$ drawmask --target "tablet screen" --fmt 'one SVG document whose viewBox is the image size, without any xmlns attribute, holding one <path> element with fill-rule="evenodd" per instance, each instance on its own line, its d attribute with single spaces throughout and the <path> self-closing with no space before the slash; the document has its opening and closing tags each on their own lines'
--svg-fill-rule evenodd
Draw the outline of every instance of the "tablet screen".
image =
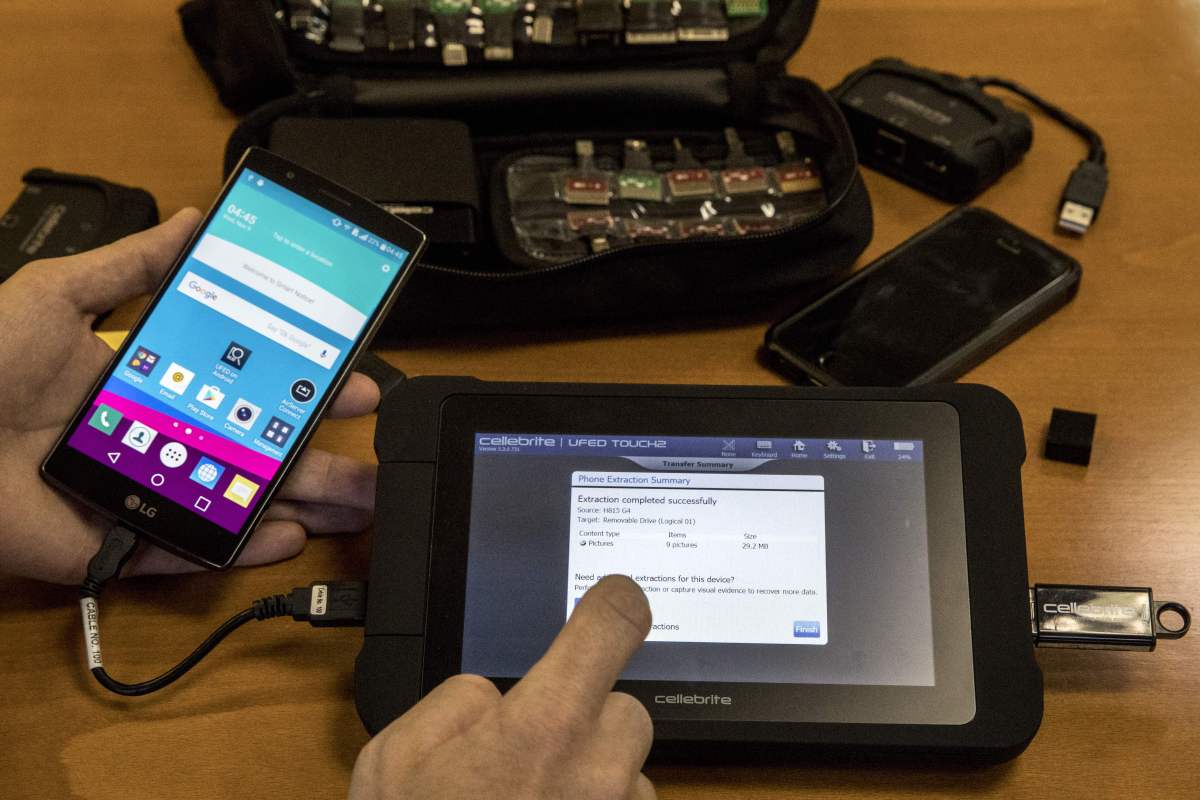
<svg viewBox="0 0 1200 800">
<path fill-rule="evenodd" d="M 655 719 L 957 724 L 972 720 L 976 709 L 958 413 L 948 403 L 721 399 L 453 396 L 443 403 L 438 449 L 424 680 L 429 687 L 458 671 L 485 675 L 505 689 L 537 663 L 589 587 L 609 573 L 627 574 L 645 590 L 655 621 L 645 644 L 630 660 L 617 686 L 643 700 Z"/>
<path fill-rule="evenodd" d="M 922 439 L 837 439 L 814 431 L 795 437 L 601 435 L 515 432 L 475 433 L 462 670 L 494 677 L 521 676 L 538 658 L 586 590 L 604 575 L 618 573 L 632 577 L 647 594 L 655 622 L 644 646 L 622 676 L 627 680 L 933 686 L 935 671 Z M 520 613 L 513 613 L 513 593 L 520 595 Z"/>
</svg>

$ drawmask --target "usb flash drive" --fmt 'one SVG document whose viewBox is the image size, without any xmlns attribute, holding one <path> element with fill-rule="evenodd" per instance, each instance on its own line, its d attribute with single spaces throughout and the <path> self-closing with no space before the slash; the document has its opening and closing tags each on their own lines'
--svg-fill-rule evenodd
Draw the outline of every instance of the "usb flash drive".
<svg viewBox="0 0 1200 800">
<path fill-rule="evenodd" d="M 1035 646 L 1069 648 L 1153 651 L 1158 639 L 1179 639 L 1190 629 L 1190 611 L 1177 601 L 1154 602 L 1151 588 L 1037 584 L 1029 590 L 1030 598 L 1031 631 Z M 1164 626 L 1159 619 L 1164 612 L 1176 612 L 1183 622 L 1176 628 Z"/>
</svg>

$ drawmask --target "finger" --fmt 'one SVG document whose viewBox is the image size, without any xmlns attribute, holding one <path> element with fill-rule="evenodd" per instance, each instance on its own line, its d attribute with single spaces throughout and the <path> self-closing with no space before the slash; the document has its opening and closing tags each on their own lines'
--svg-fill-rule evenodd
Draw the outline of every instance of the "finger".
<svg viewBox="0 0 1200 800">
<path fill-rule="evenodd" d="M 331 418 L 344 418 L 360 416 L 372 413 L 378 407 L 380 400 L 380 391 L 378 385 L 368 377 L 361 373 L 353 372 L 328 408 L 327 416 Z"/>
<path fill-rule="evenodd" d="M 580 601 L 564 627 L 543 657 L 511 691 L 507 697 L 515 705 L 542 707 L 539 713 L 561 718 L 565 714 L 577 720 L 592 718 L 598 714 L 618 675 L 650 630 L 651 614 L 647 600 L 637 584 L 625 575 L 609 575 L 593 586 Z"/>
<path fill-rule="evenodd" d="M 305 530 L 295 522 L 275 521 L 263 523 L 251 536 L 236 562 L 236 566 L 252 566 L 271 563 L 293 557 L 303 550 L 306 540 Z M 152 545 L 140 548 L 122 573 L 127 576 L 174 574 L 197 572 L 204 568 Z"/>
<path fill-rule="evenodd" d="M 653 743 L 653 724 L 649 714 L 641 702 L 632 696 L 622 692 L 611 692 L 604 701 L 585 760 L 598 774 L 615 769 L 627 769 L 624 779 L 627 784 L 633 782 L 640 773 Z"/>
<path fill-rule="evenodd" d="M 639 773 L 628 796 L 629 800 L 657 800 L 657 795 L 656 790 L 652 782 L 643 774 Z"/>
<path fill-rule="evenodd" d="M 388 761 L 388 769 L 394 774 L 402 774 L 423 760 L 430 753 L 449 740 L 462 734 L 496 706 L 502 696 L 494 684 L 481 676 L 465 674 L 451 677 L 442 683 L 408 711 L 390 724 L 372 740 L 371 747 L 383 751 L 375 754 Z"/>
<path fill-rule="evenodd" d="M 345 456 L 336 455 L 317 449 L 309 449 L 298 460 L 288 478 L 280 488 L 278 495 L 279 499 L 338 505 L 369 511 L 374 507 L 376 476 L 377 471 L 374 466 Z"/>
<path fill-rule="evenodd" d="M 86 253 L 55 261 L 53 272 L 67 298 L 81 311 L 92 315 L 107 312 L 129 299 L 149 292 L 156 288 L 196 227 L 201 217 L 195 209 L 185 208 L 162 224 Z"/>
<path fill-rule="evenodd" d="M 373 515 L 371 509 L 363 509 L 333 504 L 317 503 L 303 503 L 291 501 L 273 501 L 265 512 L 264 519 L 289 521 L 299 523 L 310 535 L 317 534 L 346 533 L 362 531 L 369 526 Z"/>
</svg>

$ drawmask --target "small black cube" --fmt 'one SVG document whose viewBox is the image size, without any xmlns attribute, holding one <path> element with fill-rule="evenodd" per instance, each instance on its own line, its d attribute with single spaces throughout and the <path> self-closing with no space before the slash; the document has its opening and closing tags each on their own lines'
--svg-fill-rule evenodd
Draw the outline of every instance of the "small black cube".
<svg viewBox="0 0 1200 800">
<path fill-rule="evenodd" d="M 1045 445 L 1044 458 L 1086 466 L 1090 461 L 1093 437 L 1097 418 L 1096 414 L 1053 408 Z"/>
</svg>

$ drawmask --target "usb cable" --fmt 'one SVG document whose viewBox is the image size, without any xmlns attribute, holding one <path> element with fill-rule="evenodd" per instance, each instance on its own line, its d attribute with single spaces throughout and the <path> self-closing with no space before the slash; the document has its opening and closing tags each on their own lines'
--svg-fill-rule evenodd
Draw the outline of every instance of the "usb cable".
<svg viewBox="0 0 1200 800">
<path fill-rule="evenodd" d="M 230 617 L 180 662 L 155 678 L 137 683 L 124 683 L 113 678 L 104 668 L 100 642 L 98 598 L 107 583 L 116 578 L 138 546 L 137 535 L 118 524 L 110 530 L 100 548 L 89 562 L 86 577 L 80 588 L 81 611 L 88 666 L 94 678 L 109 691 L 126 696 L 139 696 L 158 691 L 182 677 L 232 632 L 248 622 L 288 616 L 297 621 L 306 621 L 315 627 L 342 627 L 363 625 L 365 617 L 366 583 L 351 581 L 326 581 L 295 588 L 288 594 L 277 594 L 255 600 L 250 607 Z"/>
<path fill-rule="evenodd" d="M 1099 134 L 1083 121 L 1061 108 L 1045 100 L 1027 88 L 1010 80 L 994 76 L 974 76 L 968 79 L 980 86 L 1001 88 L 1020 96 L 1050 117 L 1074 132 L 1088 143 L 1088 155 L 1072 171 L 1060 200 L 1057 226 L 1062 231 L 1081 236 L 1087 232 L 1097 217 L 1107 189 L 1108 175 L 1105 146 Z"/>
</svg>

